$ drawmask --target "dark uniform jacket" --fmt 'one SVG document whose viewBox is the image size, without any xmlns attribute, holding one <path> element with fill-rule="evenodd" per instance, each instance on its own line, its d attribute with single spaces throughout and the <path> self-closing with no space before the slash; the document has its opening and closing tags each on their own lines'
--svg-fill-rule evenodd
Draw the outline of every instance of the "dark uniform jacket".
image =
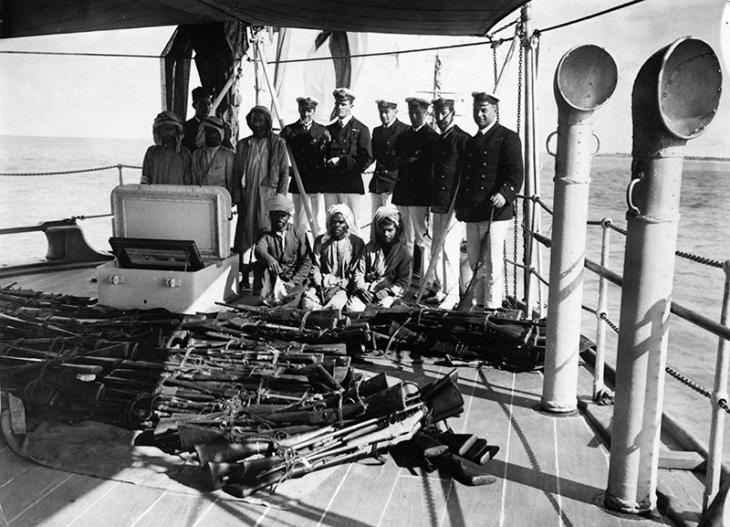
<svg viewBox="0 0 730 527">
<path fill-rule="evenodd" d="M 338 121 L 326 126 L 331 138 L 331 140 L 325 149 L 325 160 L 335 157 L 340 157 L 340 162 L 335 166 L 325 168 L 326 184 L 322 192 L 329 193 L 355 193 L 364 194 L 364 186 L 361 173 L 372 163 L 372 155 L 370 141 L 370 132 L 367 126 L 353 117 L 348 122 L 343 128 Z"/>
<path fill-rule="evenodd" d="M 324 166 L 324 152 L 329 140 L 329 133 L 324 125 L 314 122 L 306 130 L 300 120 L 284 127 L 280 134 L 290 147 L 301 176 L 305 191 L 309 193 L 318 193 L 323 192 L 325 175 Z M 289 193 L 299 193 L 292 169 Z"/>
<path fill-rule="evenodd" d="M 393 204 L 407 206 L 430 206 L 430 193 L 433 171 L 433 157 L 434 149 L 439 137 L 438 133 L 426 124 L 417 131 L 410 127 L 397 138 L 395 150 L 399 157 L 398 178 L 394 187 L 392 200 Z"/>
<path fill-rule="evenodd" d="M 497 192 L 501 193 L 508 202 L 505 206 L 494 210 L 493 221 L 508 220 L 514 216 L 513 203 L 522 185 L 523 179 L 523 165 L 521 143 L 518 134 L 497 123 L 485 134 L 478 133 L 467 141 L 461 180 L 456 202 L 456 216 L 459 221 L 476 222 L 489 220 L 492 212 L 490 197 Z"/>
<path fill-rule="evenodd" d="M 196 149 L 196 140 L 197 134 L 201 121 L 196 118 L 198 117 L 193 117 L 185 122 L 183 126 L 183 131 L 184 135 L 182 143 L 192 154 Z"/>
<path fill-rule="evenodd" d="M 460 176 L 466 145 L 471 136 L 455 125 L 439 137 L 434 150 L 433 168 L 434 172 L 431 189 L 431 210 L 435 213 L 444 213 L 448 212 Z"/>
<path fill-rule="evenodd" d="M 379 193 L 392 192 L 397 178 L 398 162 L 398 156 L 395 152 L 394 148 L 396 139 L 405 131 L 410 127 L 401 121 L 397 119 L 388 127 L 382 126 L 374 127 L 372 135 L 372 151 L 376 164 L 375 170 L 369 185 L 369 191 L 372 193 Z"/>
</svg>

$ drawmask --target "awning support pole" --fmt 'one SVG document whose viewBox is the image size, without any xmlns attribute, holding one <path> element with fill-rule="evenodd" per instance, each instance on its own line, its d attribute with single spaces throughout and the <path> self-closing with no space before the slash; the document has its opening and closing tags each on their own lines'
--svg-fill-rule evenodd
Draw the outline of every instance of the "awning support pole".
<svg viewBox="0 0 730 527">
<path fill-rule="evenodd" d="M 299 193 L 313 237 L 319 234 L 316 229 L 312 212 L 296 161 L 294 157 L 290 146 L 287 143 L 287 151 L 292 171 Z M 268 71 L 268 65 L 263 51 L 260 46 L 258 39 L 254 39 L 254 46 L 261 64 L 261 68 L 268 88 L 277 118 L 282 129 L 285 126 L 276 91 L 273 86 L 271 78 Z"/>
</svg>

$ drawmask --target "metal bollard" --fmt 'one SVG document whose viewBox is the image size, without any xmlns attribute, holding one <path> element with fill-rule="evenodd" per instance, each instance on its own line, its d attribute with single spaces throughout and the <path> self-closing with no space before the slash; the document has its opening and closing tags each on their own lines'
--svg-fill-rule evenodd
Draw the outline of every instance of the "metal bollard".
<svg viewBox="0 0 730 527">
<path fill-rule="evenodd" d="M 642 513 L 655 509 L 659 442 L 662 414 L 668 330 L 678 222 L 683 159 L 681 151 L 687 140 L 698 136 L 711 121 L 719 104 L 721 73 L 717 57 L 709 45 L 692 37 L 683 37 L 655 54 L 642 66 L 635 81 L 632 96 L 633 140 L 632 178 L 627 190 L 627 229 L 616 375 L 616 388 L 608 482 L 603 504 L 608 508 L 628 513 Z"/>
<path fill-rule="evenodd" d="M 582 313 L 583 279 L 588 209 L 588 200 L 593 129 L 592 114 L 613 95 L 617 80 L 617 67 L 611 56 L 602 48 L 590 44 L 572 49 L 563 56 L 556 70 L 554 81 L 554 92 L 558 107 L 558 140 L 556 158 L 552 248 L 550 262 L 545 367 L 542 398 L 542 409 L 558 414 L 574 412 L 577 408 L 577 389 L 579 362 L 580 324 Z"/>
</svg>

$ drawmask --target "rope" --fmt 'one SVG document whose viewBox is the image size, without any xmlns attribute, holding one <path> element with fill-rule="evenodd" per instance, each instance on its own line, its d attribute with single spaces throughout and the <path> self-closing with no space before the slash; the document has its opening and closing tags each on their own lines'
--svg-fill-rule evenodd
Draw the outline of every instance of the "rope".
<svg viewBox="0 0 730 527">
<path fill-rule="evenodd" d="M 643 2 L 645 0 L 635 0 L 601 11 L 563 23 L 534 31 L 538 34 L 558 29 L 594 18 L 607 14 L 611 12 Z"/>
<path fill-rule="evenodd" d="M 608 326 L 617 334 L 619 334 L 619 327 L 611 320 L 610 320 L 605 312 L 598 312 L 597 310 L 583 304 L 581 305 L 582 309 L 590 313 L 595 315 L 602 320 L 605 321 Z"/>
<path fill-rule="evenodd" d="M 112 165 L 83 169 L 62 171 L 42 172 L 0 172 L 0 176 L 44 176 L 59 175 L 78 174 L 108 170 L 116 168 L 124 168 L 141 170 L 141 166 L 128 165 L 124 164 L 115 164 L 117 165 Z"/>
<path fill-rule="evenodd" d="M 691 389 L 707 398 L 711 399 L 712 395 L 710 391 L 705 389 L 696 382 L 679 371 L 675 368 L 668 364 L 665 367 L 665 371 L 672 376 Z"/>
<path fill-rule="evenodd" d="M 701 264 L 722 269 L 724 264 L 718 260 L 713 259 L 705 257 L 682 251 L 677 250 L 675 253 L 678 256 Z"/>
</svg>

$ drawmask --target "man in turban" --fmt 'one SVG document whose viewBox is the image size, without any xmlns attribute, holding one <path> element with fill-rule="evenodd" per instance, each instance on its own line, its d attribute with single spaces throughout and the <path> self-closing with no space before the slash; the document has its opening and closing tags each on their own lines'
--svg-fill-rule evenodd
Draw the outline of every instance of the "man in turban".
<svg viewBox="0 0 730 527">
<path fill-rule="evenodd" d="M 324 152 L 330 140 L 329 133 L 324 125 L 314 121 L 313 117 L 319 102 L 311 97 L 298 97 L 297 101 L 300 118 L 297 122 L 287 125 L 283 128 L 280 135 L 288 144 L 296 162 L 306 195 L 301 197 L 296 182 L 292 177 L 289 188 L 295 207 L 294 223 L 305 230 L 309 228 L 305 211 L 304 199 L 307 200 L 313 216 L 315 230 L 312 234 L 316 236 L 320 234 L 321 230 L 318 219 L 320 212 L 321 195 L 325 186 Z"/>
<path fill-rule="evenodd" d="M 147 149 L 143 160 L 140 184 L 167 184 L 182 185 L 191 184 L 191 154 L 181 143 L 183 135 L 183 128 L 180 120 L 171 110 L 159 113 L 153 122 L 153 134 L 154 144 Z"/>
<path fill-rule="evenodd" d="M 346 203 L 355 215 L 354 224 L 350 227 L 354 233 L 359 234 L 361 223 L 358 218 L 361 197 L 364 193 L 362 174 L 372 162 L 370 139 L 370 132 L 367 126 L 352 116 L 352 111 L 355 95 L 348 88 L 339 88 L 333 91 L 336 121 L 326 127 L 332 139 L 325 150 L 326 179 L 324 191 L 324 201 L 327 208 L 336 203 Z"/>
<path fill-rule="evenodd" d="M 237 204 L 238 214 L 235 236 L 235 249 L 242 255 L 256 242 L 259 232 L 269 224 L 267 206 L 268 200 L 277 194 L 286 194 L 289 181 L 289 167 L 285 141 L 272 131 L 272 118 L 268 109 L 262 106 L 254 106 L 245 118 L 253 134 L 238 141 L 234 162 L 233 193 L 233 202 Z"/>
<path fill-rule="evenodd" d="M 260 291 L 261 300 L 267 305 L 288 305 L 295 307 L 299 304 L 305 281 L 309 275 L 311 268 L 311 252 L 305 231 L 289 223 L 294 211 L 293 203 L 285 195 L 277 194 L 267 200 L 267 209 L 270 220 L 270 227 L 264 230 L 255 247 L 256 262 L 254 266 L 254 292 Z"/>
<path fill-rule="evenodd" d="M 385 205 L 376 211 L 371 226 L 371 240 L 366 246 L 357 262 L 354 277 L 354 293 L 348 302 L 345 310 L 354 311 L 363 311 L 367 305 L 376 305 L 382 307 L 390 307 L 396 299 L 402 297 L 410 285 L 412 273 L 412 257 L 404 244 L 400 241 L 401 227 L 401 219 L 398 209 L 393 205 Z"/>
<path fill-rule="evenodd" d="M 233 193 L 233 185 L 234 163 L 235 154 L 233 150 L 222 145 L 225 135 L 225 126 L 222 120 L 217 117 L 211 116 L 205 118 L 200 125 L 205 139 L 205 144 L 192 153 L 192 184 L 218 186 L 226 189 L 229 193 Z"/>
<path fill-rule="evenodd" d="M 359 236 L 349 232 L 350 225 L 354 222 L 353 214 L 349 207 L 343 204 L 334 204 L 327 210 L 327 231 L 315 239 L 313 253 L 313 266 L 311 276 L 311 286 L 306 292 L 302 300 L 302 308 L 309 310 L 324 309 L 334 309 L 341 310 L 346 305 L 357 260 L 362 252 L 365 244 Z"/>
</svg>

